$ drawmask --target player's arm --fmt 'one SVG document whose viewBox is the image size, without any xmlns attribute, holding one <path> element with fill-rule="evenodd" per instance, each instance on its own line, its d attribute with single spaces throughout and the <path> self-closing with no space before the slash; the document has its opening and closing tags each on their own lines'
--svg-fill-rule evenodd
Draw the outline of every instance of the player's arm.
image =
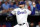
<svg viewBox="0 0 40 27">
<path fill-rule="evenodd" d="M 15 9 L 10 12 L 14 15 L 16 14 L 16 9 Z"/>
<path fill-rule="evenodd" d="M 30 16 L 31 12 L 29 9 L 29 14 Z"/>
<path fill-rule="evenodd" d="M 31 11 L 29 9 L 28 12 L 29 16 L 31 13 Z"/>
<path fill-rule="evenodd" d="M 27 11 L 30 16 L 31 12 L 30 9 L 29 11 L 28 9 Z"/>
</svg>

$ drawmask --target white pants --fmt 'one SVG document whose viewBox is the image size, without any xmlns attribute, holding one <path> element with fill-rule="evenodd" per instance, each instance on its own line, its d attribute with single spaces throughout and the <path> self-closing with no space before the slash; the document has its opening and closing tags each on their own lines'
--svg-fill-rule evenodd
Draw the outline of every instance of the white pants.
<svg viewBox="0 0 40 27">
<path fill-rule="evenodd" d="M 21 26 L 17 24 L 18 25 L 13 26 L 16 27 L 29 27 L 29 24 L 27 23 L 23 25 L 21 25 Z"/>
</svg>

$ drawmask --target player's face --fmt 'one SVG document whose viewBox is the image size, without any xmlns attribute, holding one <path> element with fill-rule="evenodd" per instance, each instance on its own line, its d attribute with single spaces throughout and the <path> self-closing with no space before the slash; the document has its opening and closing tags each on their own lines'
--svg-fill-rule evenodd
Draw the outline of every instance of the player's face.
<svg viewBox="0 0 40 27">
<path fill-rule="evenodd" d="M 19 5 L 19 7 L 24 8 L 24 3 L 23 5 Z"/>
</svg>

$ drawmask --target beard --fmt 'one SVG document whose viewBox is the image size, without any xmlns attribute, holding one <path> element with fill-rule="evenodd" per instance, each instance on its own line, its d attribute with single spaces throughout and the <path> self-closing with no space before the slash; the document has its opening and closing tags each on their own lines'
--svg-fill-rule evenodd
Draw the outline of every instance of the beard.
<svg viewBox="0 0 40 27">
<path fill-rule="evenodd" d="M 23 7 L 18 7 L 21 8 Z"/>
</svg>

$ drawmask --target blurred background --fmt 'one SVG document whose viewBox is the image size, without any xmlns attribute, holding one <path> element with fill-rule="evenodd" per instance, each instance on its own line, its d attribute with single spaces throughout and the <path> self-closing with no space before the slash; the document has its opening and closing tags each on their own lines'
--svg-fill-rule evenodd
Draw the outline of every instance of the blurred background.
<svg viewBox="0 0 40 27">
<path fill-rule="evenodd" d="M 28 16 L 28 22 L 30 27 L 40 27 L 40 0 L 0 0 L 0 27 L 12 27 L 16 25 L 17 23 L 16 16 L 11 14 L 11 10 L 16 9 L 14 8 L 19 8 L 19 5 L 20 3 L 25 5 L 24 9 L 25 8 L 28 9 L 32 12 L 31 15 Z"/>
</svg>

